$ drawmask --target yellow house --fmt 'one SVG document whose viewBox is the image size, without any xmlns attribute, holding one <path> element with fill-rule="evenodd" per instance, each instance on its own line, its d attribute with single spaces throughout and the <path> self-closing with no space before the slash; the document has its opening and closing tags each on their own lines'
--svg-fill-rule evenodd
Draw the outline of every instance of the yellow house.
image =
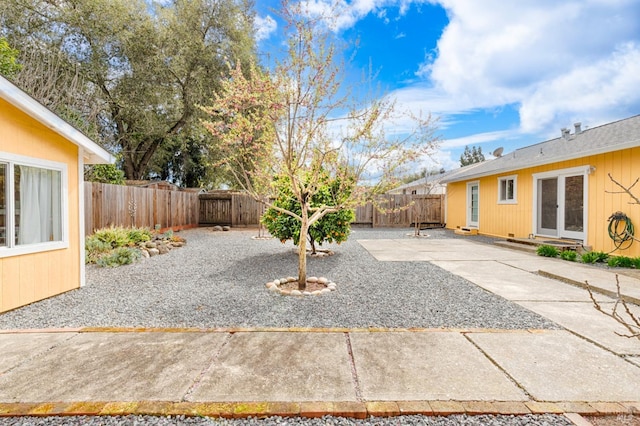
<svg viewBox="0 0 640 426">
<path fill-rule="evenodd" d="M 633 257 L 640 257 L 640 241 L 620 237 L 628 234 L 632 224 L 640 224 L 640 206 L 613 181 L 631 188 L 640 176 L 640 115 L 585 130 L 581 129 L 581 123 L 574 124 L 576 130 L 562 129 L 560 137 L 516 150 L 491 160 L 469 166 L 447 175 L 443 181 L 447 186 L 447 209 L 446 222 L 449 229 L 468 229 L 482 234 L 496 237 L 570 239 L 592 250 Z M 640 183 L 631 190 L 640 199 Z"/>
<path fill-rule="evenodd" d="M 0 75 L 0 313 L 82 286 L 84 282 L 84 256 L 83 169 L 85 164 L 109 163 L 114 161 L 110 154 L 73 127 Z"/>
</svg>

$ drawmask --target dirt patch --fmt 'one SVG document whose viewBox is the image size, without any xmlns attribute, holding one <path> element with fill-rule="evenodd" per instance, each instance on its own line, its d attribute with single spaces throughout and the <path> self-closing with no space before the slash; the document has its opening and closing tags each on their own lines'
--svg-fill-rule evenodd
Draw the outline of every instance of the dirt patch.
<svg viewBox="0 0 640 426">
<path fill-rule="evenodd" d="M 320 291 L 328 287 L 327 285 L 322 283 L 316 282 L 307 282 L 304 291 L 312 292 L 315 291 Z M 281 290 L 298 290 L 298 281 L 290 281 L 283 284 L 278 285 Z"/>
</svg>

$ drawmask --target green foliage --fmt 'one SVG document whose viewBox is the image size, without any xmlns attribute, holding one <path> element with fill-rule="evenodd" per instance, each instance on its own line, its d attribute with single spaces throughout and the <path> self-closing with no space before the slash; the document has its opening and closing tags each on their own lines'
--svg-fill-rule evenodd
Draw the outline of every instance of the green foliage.
<svg viewBox="0 0 640 426">
<path fill-rule="evenodd" d="M 219 88 L 219 83 L 227 71 L 226 61 L 248 62 L 255 54 L 252 3 L 244 0 L 199 0 L 162 2 L 139 0 L 85 0 L 63 1 L 37 0 L 3 0 L 0 4 L 2 34 L 21 52 L 41 58 L 58 57 L 59 66 L 53 71 L 44 67 L 36 74 L 32 73 L 31 84 L 50 91 L 35 97 L 44 102 L 62 88 L 55 84 L 38 84 L 43 80 L 50 83 L 55 81 L 46 75 L 60 76 L 69 70 L 81 72 L 76 76 L 83 81 L 74 87 L 61 87 L 69 93 L 65 98 L 77 102 L 73 109 L 86 115 L 87 120 L 96 123 L 102 144 L 123 155 L 122 168 L 129 179 L 143 179 L 154 173 L 180 173 L 179 179 L 197 180 L 191 173 L 202 173 L 202 169 L 192 169 L 188 157 L 204 152 L 211 138 L 198 138 L 193 149 L 181 150 L 178 165 L 171 156 L 177 143 L 183 147 L 193 128 L 199 128 L 199 114 L 196 105 L 205 103 Z M 201 166 L 203 162 L 196 158 L 194 162 Z"/>
<path fill-rule="evenodd" d="M 151 231 L 147 228 L 132 228 L 134 227 L 128 229 L 127 235 L 129 240 L 129 246 L 131 243 L 135 244 L 151 240 L 152 236 Z"/>
<path fill-rule="evenodd" d="M 139 249 L 127 247 L 118 247 L 107 254 L 99 258 L 96 262 L 97 265 L 103 267 L 113 267 L 130 264 L 137 260 L 141 257 L 141 253 Z"/>
<path fill-rule="evenodd" d="M 19 51 L 11 48 L 8 42 L 5 37 L 0 37 L 0 74 L 6 77 L 11 77 L 18 73 L 22 67 L 16 60 L 19 54 Z"/>
<path fill-rule="evenodd" d="M 84 176 L 86 181 L 122 185 L 125 183 L 125 176 L 123 171 L 113 164 L 97 164 L 86 167 Z"/>
<path fill-rule="evenodd" d="M 151 231 L 145 228 L 129 228 L 112 226 L 98 230 L 92 235 L 87 237 L 85 241 L 85 263 L 94 263 L 100 266 L 113 266 L 129 264 L 141 257 L 140 251 L 134 247 L 140 242 L 149 241 L 152 237 Z"/>
<path fill-rule="evenodd" d="M 300 216 L 301 212 L 300 204 L 292 194 L 288 178 L 281 176 L 275 180 L 274 184 L 278 192 L 278 196 L 274 203 L 274 207 L 267 209 L 261 220 L 269 232 L 275 237 L 284 242 L 290 239 L 298 246 L 301 228 L 301 222 L 294 217 L 279 210 L 276 207 L 286 210 Z M 321 245 L 325 242 L 338 244 L 346 240 L 350 232 L 350 224 L 355 218 L 355 212 L 350 209 L 340 209 L 337 211 L 328 213 L 310 226 L 308 236 L 314 251 L 316 244 Z M 311 198 L 310 206 L 312 210 L 320 206 L 335 205 L 338 200 L 350 195 L 346 193 L 338 193 L 342 190 L 340 181 L 324 176 L 321 181 L 322 185 Z"/>
<path fill-rule="evenodd" d="M 98 239 L 92 236 L 86 237 L 85 248 L 85 263 L 89 264 L 97 262 L 99 258 L 110 253 L 113 249 L 110 243 L 105 242 Z"/>
<path fill-rule="evenodd" d="M 560 252 L 559 251 L 556 247 L 548 245 L 539 245 L 537 249 L 537 253 L 539 256 L 550 257 L 556 257 L 558 256 Z"/>
<path fill-rule="evenodd" d="M 91 237 L 103 242 L 109 245 L 114 249 L 118 247 L 124 247 L 128 245 L 129 241 L 129 232 L 128 228 L 111 226 L 111 227 L 98 230 L 94 233 Z"/>
<path fill-rule="evenodd" d="M 577 253 L 575 251 L 571 250 L 565 250 L 560 253 L 560 257 L 564 260 L 571 261 L 576 261 L 577 257 Z"/>
<path fill-rule="evenodd" d="M 605 262 L 607 261 L 608 257 L 609 257 L 607 253 L 595 251 L 591 251 L 593 252 L 588 252 L 583 254 L 581 258 L 583 263 L 590 263 L 592 264 L 600 262 L 600 263 Z"/>
<path fill-rule="evenodd" d="M 607 261 L 608 266 L 613 267 L 629 268 L 633 268 L 640 263 L 640 259 L 636 259 L 625 256 L 610 256 Z"/>
<path fill-rule="evenodd" d="M 474 146 L 471 149 L 466 145 L 463 153 L 460 157 L 460 163 L 461 167 L 480 162 L 485 161 L 484 155 L 482 152 L 482 148 Z"/>
</svg>

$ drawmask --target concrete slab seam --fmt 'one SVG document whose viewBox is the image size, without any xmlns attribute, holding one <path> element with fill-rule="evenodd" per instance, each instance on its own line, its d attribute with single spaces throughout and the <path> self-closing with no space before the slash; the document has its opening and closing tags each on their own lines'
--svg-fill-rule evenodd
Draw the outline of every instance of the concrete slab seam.
<svg viewBox="0 0 640 426">
<path fill-rule="evenodd" d="M 622 354 L 618 353 L 606 346 L 586 336 L 568 328 L 560 326 L 565 331 L 588 343 L 593 345 L 615 356 L 636 367 L 640 367 L 636 364 L 630 359 L 627 357 L 635 356 L 632 354 Z M 588 301 L 584 303 L 589 303 Z"/>
<path fill-rule="evenodd" d="M 361 387 L 355 363 L 354 355 L 350 337 L 349 333 L 345 333 L 346 346 L 348 353 L 348 357 L 350 365 L 350 369 L 352 374 L 352 379 L 354 387 L 356 398 L 359 402 L 363 401 Z"/>
<path fill-rule="evenodd" d="M 12 366 L 8 369 L 4 371 L 0 371 L 0 375 L 3 375 L 9 373 L 25 364 L 37 359 L 43 356 L 47 353 L 68 342 L 78 336 L 78 332 L 70 336 L 62 341 L 52 344 L 48 347 L 38 352 L 29 355 L 23 358 L 19 362 Z"/>
<path fill-rule="evenodd" d="M 619 296 L 616 292 L 596 286 L 592 284 L 587 284 L 587 282 L 582 282 L 578 281 L 543 270 L 539 270 L 538 274 L 544 277 L 554 279 L 570 285 L 584 289 L 590 288 L 593 292 L 598 293 L 615 299 Z M 632 304 L 640 305 L 640 299 L 632 296 L 621 294 L 620 297 L 627 302 L 634 303 Z"/>
<path fill-rule="evenodd" d="M 505 369 L 492 357 L 475 342 L 467 335 L 473 333 L 462 333 L 463 337 L 481 353 L 486 358 L 501 372 L 519 389 L 525 394 L 528 399 L 533 399 L 532 395 L 528 392 L 526 388 L 520 383 Z"/>
<path fill-rule="evenodd" d="M 182 402 L 160 401 L 117 401 L 14 403 L 0 403 L 0 417 L 45 416 L 82 416 L 149 415 L 161 416 L 174 415 L 232 418 L 242 418 L 251 417 L 262 418 L 275 416 L 288 417 L 319 417 L 330 415 L 353 418 L 388 417 L 403 415 L 447 416 L 456 414 L 477 415 L 489 414 L 494 415 L 561 414 L 574 413 L 583 416 L 601 416 L 625 414 L 638 415 L 631 407 L 640 403 L 595 403 L 516 401 L 405 401 L 327 402 L 323 401 L 293 402 L 264 402 L 258 401 L 236 402 Z M 563 410 L 578 407 L 579 413 Z"/>
<path fill-rule="evenodd" d="M 182 402 L 187 402 L 190 396 L 200 385 L 202 381 L 205 376 L 216 362 L 219 358 L 220 355 L 223 350 L 228 344 L 233 337 L 233 333 L 228 333 L 226 337 L 223 342 L 218 349 L 209 359 L 205 366 L 193 381 L 181 399 Z"/>
</svg>

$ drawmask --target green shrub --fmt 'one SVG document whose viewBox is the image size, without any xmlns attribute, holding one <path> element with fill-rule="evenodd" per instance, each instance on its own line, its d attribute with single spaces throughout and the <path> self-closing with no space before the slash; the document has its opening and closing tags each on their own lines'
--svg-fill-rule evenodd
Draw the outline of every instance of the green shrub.
<svg viewBox="0 0 640 426">
<path fill-rule="evenodd" d="M 112 248 L 110 244 L 100 240 L 93 235 L 86 238 L 85 245 L 85 263 L 96 263 L 99 258 L 104 255 L 112 251 Z"/>
<path fill-rule="evenodd" d="M 308 228 L 308 238 L 312 249 L 315 253 L 316 245 L 321 245 L 325 242 L 339 244 L 347 240 L 351 229 L 351 224 L 355 219 L 355 211 L 344 208 L 334 212 L 328 213 Z M 272 207 L 263 214 L 261 221 L 269 232 L 273 236 L 284 242 L 291 239 L 296 246 L 299 242 L 301 223 L 295 218 Z M 350 194 L 342 188 L 340 179 L 331 177 L 324 172 L 316 185 L 320 186 L 310 199 L 311 208 L 338 204 Z M 275 206 L 300 215 L 302 210 L 300 204 L 295 198 L 290 187 L 290 179 L 284 175 L 275 179 L 274 184 L 279 194 L 274 202 Z"/>
<path fill-rule="evenodd" d="M 559 251 L 556 247 L 548 245 L 539 245 L 537 249 L 537 253 L 539 256 L 550 257 L 556 257 L 559 255 Z"/>
<path fill-rule="evenodd" d="M 607 261 L 608 257 L 609 257 L 607 253 L 601 252 L 594 251 L 585 253 L 581 256 L 583 264 L 584 263 L 592 263 L 603 262 Z"/>
<path fill-rule="evenodd" d="M 631 268 L 635 265 L 634 264 L 633 259 L 630 258 L 626 256 L 610 256 L 607 262 L 608 266 L 612 267 Z"/>
<path fill-rule="evenodd" d="M 636 257 L 631 259 L 633 266 L 633 268 L 638 269 L 640 269 L 640 257 Z"/>
<path fill-rule="evenodd" d="M 140 251 L 134 248 L 138 243 L 151 240 L 152 236 L 152 232 L 148 229 L 144 228 L 129 228 L 112 226 L 95 231 L 94 235 L 88 236 L 85 240 L 85 263 L 94 263 L 100 266 L 115 266 L 129 264 L 141 257 Z"/>
<path fill-rule="evenodd" d="M 151 240 L 152 236 L 152 232 L 146 228 L 129 228 L 128 231 L 128 238 L 131 243 L 135 244 Z"/>
<path fill-rule="evenodd" d="M 112 267 L 124 265 L 132 263 L 141 257 L 141 253 L 138 249 L 126 247 L 119 247 L 114 250 L 108 254 L 101 257 L 97 260 L 96 265 L 103 267 Z"/>
<path fill-rule="evenodd" d="M 576 261 L 577 255 L 577 254 L 575 251 L 571 250 L 565 250 L 560 253 L 560 257 L 564 260 L 571 261 Z"/>
<path fill-rule="evenodd" d="M 112 226 L 107 228 L 103 228 L 96 231 L 92 236 L 101 241 L 109 244 L 112 248 L 123 247 L 127 246 L 130 242 L 129 233 L 129 229 L 122 227 L 118 227 Z"/>
</svg>

